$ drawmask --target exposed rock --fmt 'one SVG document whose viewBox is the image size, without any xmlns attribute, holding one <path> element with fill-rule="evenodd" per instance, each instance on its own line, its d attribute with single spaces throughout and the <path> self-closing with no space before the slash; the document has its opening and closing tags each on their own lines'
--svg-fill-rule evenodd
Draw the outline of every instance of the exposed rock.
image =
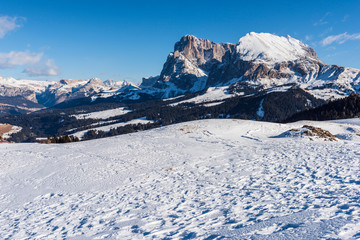
<svg viewBox="0 0 360 240">
<path fill-rule="evenodd" d="M 268 89 L 291 84 L 305 89 L 319 98 L 328 99 L 332 97 L 339 98 L 353 93 L 360 92 L 360 70 L 325 64 L 318 58 L 313 48 L 289 36 L 281 37 L 266 33 L 250 33 L 240 39 L 237 44 L 226 43 L 218 44 L 205 39 L 199 39 L 194 36 L 188 35 L 183 37 L 175 44 L 174 52 L 170 53 L 158 78 L 154 79 L 144 79 L 142 86 L 153 87 L 153 92 L 163 98 L 172 97 L 186 93 L 201 91 L 209 87 L 230 85 L 235 84 L 245 86 L 250 89 Z"/>
<path fill-rule="evenodd" d="M 332 134 L 328 131 L 320 128 L 308 125 L 305 125 L 301 128 L 306 128 L 309 130 L 306 130 L 301 134 L 307 136 L 312 136 L 325 139 L 326 140 L 333 141 L 337 141 L 339 138 L 336 136 Z"/>
<path fill-rule="evenodd" d="M 152 77 L 144 78 L 143 77 L 142 82 L 140 87 L 150 87 L 152 86 L 158 81 L 159 77 L 160 76 L 155 76 L 157 77 Z"/>
<path fill-rule="evenodd" d="M 206 87 L 208 74 L 221 63 L 225 60 L 224 58 L 226 54 L 230 54 L 235 49 L 235 45 L 227 43 L 223 44 L 218 44 L 205 39 L 199 39 L 190 35 L 185 35 L 180 41 L 175 44 L 174 52 L 169 55 L 165 63 L 162 71 L 154 86 L 163 89 L 171 86 L 171 84 L 175 86 L 184 92 L 194 92 L 202 90 Z M 169 97 L 169 93 L 165 96 Z"/>
<path fill-rule="evenodd" d="M 291 129 L 279 136 L 291 137 L 302 136 L 310 137 L 308 138 L 313 141 L 315 139 L 321 139 L 325 141 L 337 141 L 341 139 L 339 138 L 328 131 L 318 127 L 316 127 L 309 125 L 303 125 L 301 128 L 297 129 Z"/>
</svg>

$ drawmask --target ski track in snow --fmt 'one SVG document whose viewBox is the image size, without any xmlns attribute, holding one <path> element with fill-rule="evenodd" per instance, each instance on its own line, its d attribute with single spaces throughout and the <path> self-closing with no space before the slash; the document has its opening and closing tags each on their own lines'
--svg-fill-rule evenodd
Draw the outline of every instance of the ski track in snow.
<svg viewBox="0 0 360 240">
<path fill-rule="evenodd" d="M 0 144 L 0 183 L 0 239 L 214 239 L 325 239 L 329 238 L 352 239 L 360 237 L 360 137 L 336 142 L 314 141 L 304 138 L 272 138 L 295 126 L 302 126 L 303 122 L 286 125 L 238 120 L 205 120 L 185 123 L 138 133 L 91 141 L 59 145 L 23 144 Z M 329 130 L 347 129 L 347 125 L 326 122 L 317 124 Z"/>
</svg>

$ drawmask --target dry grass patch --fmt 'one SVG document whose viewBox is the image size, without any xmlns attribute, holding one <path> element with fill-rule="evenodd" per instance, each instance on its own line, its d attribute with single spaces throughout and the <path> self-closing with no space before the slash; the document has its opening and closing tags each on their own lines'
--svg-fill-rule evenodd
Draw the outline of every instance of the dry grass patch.
<svg viewBox="0 0 360 240">
<path fill-rule="evenodd" d="M 328 131 L 320 128 L 308 125 L 305 125 L 301 128 L 305 129 L 307 129 L 300 134 L 304 136 L 305 136 L 322 138 L 329 141 L 336 141 L 340 139 L 341 138 L 339 138 Z"/>
<path fill-rule="evenodd" d="M 11 131 L 13 126 L 9 124 L 0 124 L 0 136 L 2 136 L 6 133 L 10 131 Z"/>
</svg>

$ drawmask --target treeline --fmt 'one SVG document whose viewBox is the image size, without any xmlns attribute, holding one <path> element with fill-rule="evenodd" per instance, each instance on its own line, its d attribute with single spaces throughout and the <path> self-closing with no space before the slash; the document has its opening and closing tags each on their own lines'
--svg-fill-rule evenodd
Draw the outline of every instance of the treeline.
<svg viewBox="0 0 360 240">
<path fill-rule="evenodd" d="M 335 100 L 316 108 L 298 113 L 285 120 L 284 122 L 292 122 L 302 120 L 313 120 L 318 121 L 329 120 L 344 119 L 349 118 L 360 117 L 360 94 L 353 94 L 345 98 L 336 100 Z"/>
<path fill-rule="evenodd" d="M 298 87 L 289 89 L 287 92 L 275 92 L 268 94 L 264 97 L 263 108 L 265 113 L 263 121 L 276 122 L 281 122 L 298 112 L 300 112 L 320 106 L 326 103 L 326 100 L 318 99 Z"/>
<path fill-rule="evenodd" d="M 109 131 L 95 130 L 90 130 L 85 133 L 83 137 L 83 140 L 88 140 L 113 136 L 141 131 L 150 129 L 158 127 L 160 127 L 160 125 L 156 123 L 140 124 L 131 124 L 124 126 L 115 128 L 111 128 Z"/>
<path fill-rule="evenodd" d="M 245 119 L 260 120 L 274 122 L 280 122 L 288 118 L 297 112 L 303 111 L 311 108 L 320 106 L 326 102 L 320 99 L 317 99 L 310 94 L 298 88 L 292 88 L 285 92 L 275 92 L 267 94 L 246 97 L 240 96 L 236 96 L 222 101 L 223 103 L 209 107 L 199 104 L 188 103 L 171 107 L 167 106 L 155 106 L 147 111 L 145 116 L 149 120 L 159 121 L 163 125 L 206 118 L 222 118 L 229 116 L 232 118 Z M 264 117 L 260 118 L 257 113 L 258 112 L 261 101 L 264 113 Z"/>
<path fill-rule="evenodd" d="M 81 140 L 76 136 L 72 136 L 74 135 L 68 136 L 70 135 L 61 136 L 57 137 L 55 134 L 54 136 L 50 138 L 49 136 L 48 139 L 51 143 L 65 143 L 74 142 L 78 142 Z"/>
</svg>

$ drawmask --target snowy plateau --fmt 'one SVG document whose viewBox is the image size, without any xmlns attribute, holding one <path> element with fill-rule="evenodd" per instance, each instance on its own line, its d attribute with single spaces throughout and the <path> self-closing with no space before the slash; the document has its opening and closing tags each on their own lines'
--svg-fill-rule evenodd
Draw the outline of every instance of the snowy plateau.
<svg viewBox="0 0 360 240">
<path fill-rule="evenodd" d="M 358 239 L 360 235 L 360 119 L 320 122 L 305 121 L 286 124 L 270 123 L 257 121 L 226 119 L 215 119 L 182 123 L 136 133 L 77 143 L 47 145 L 34 143 L 0 144 L 0 239 Z M 289 133 L 300 131 L 306 125 L 326 130 L 335 135 L 335 141 L 315 136 Z"/>
</svg>

